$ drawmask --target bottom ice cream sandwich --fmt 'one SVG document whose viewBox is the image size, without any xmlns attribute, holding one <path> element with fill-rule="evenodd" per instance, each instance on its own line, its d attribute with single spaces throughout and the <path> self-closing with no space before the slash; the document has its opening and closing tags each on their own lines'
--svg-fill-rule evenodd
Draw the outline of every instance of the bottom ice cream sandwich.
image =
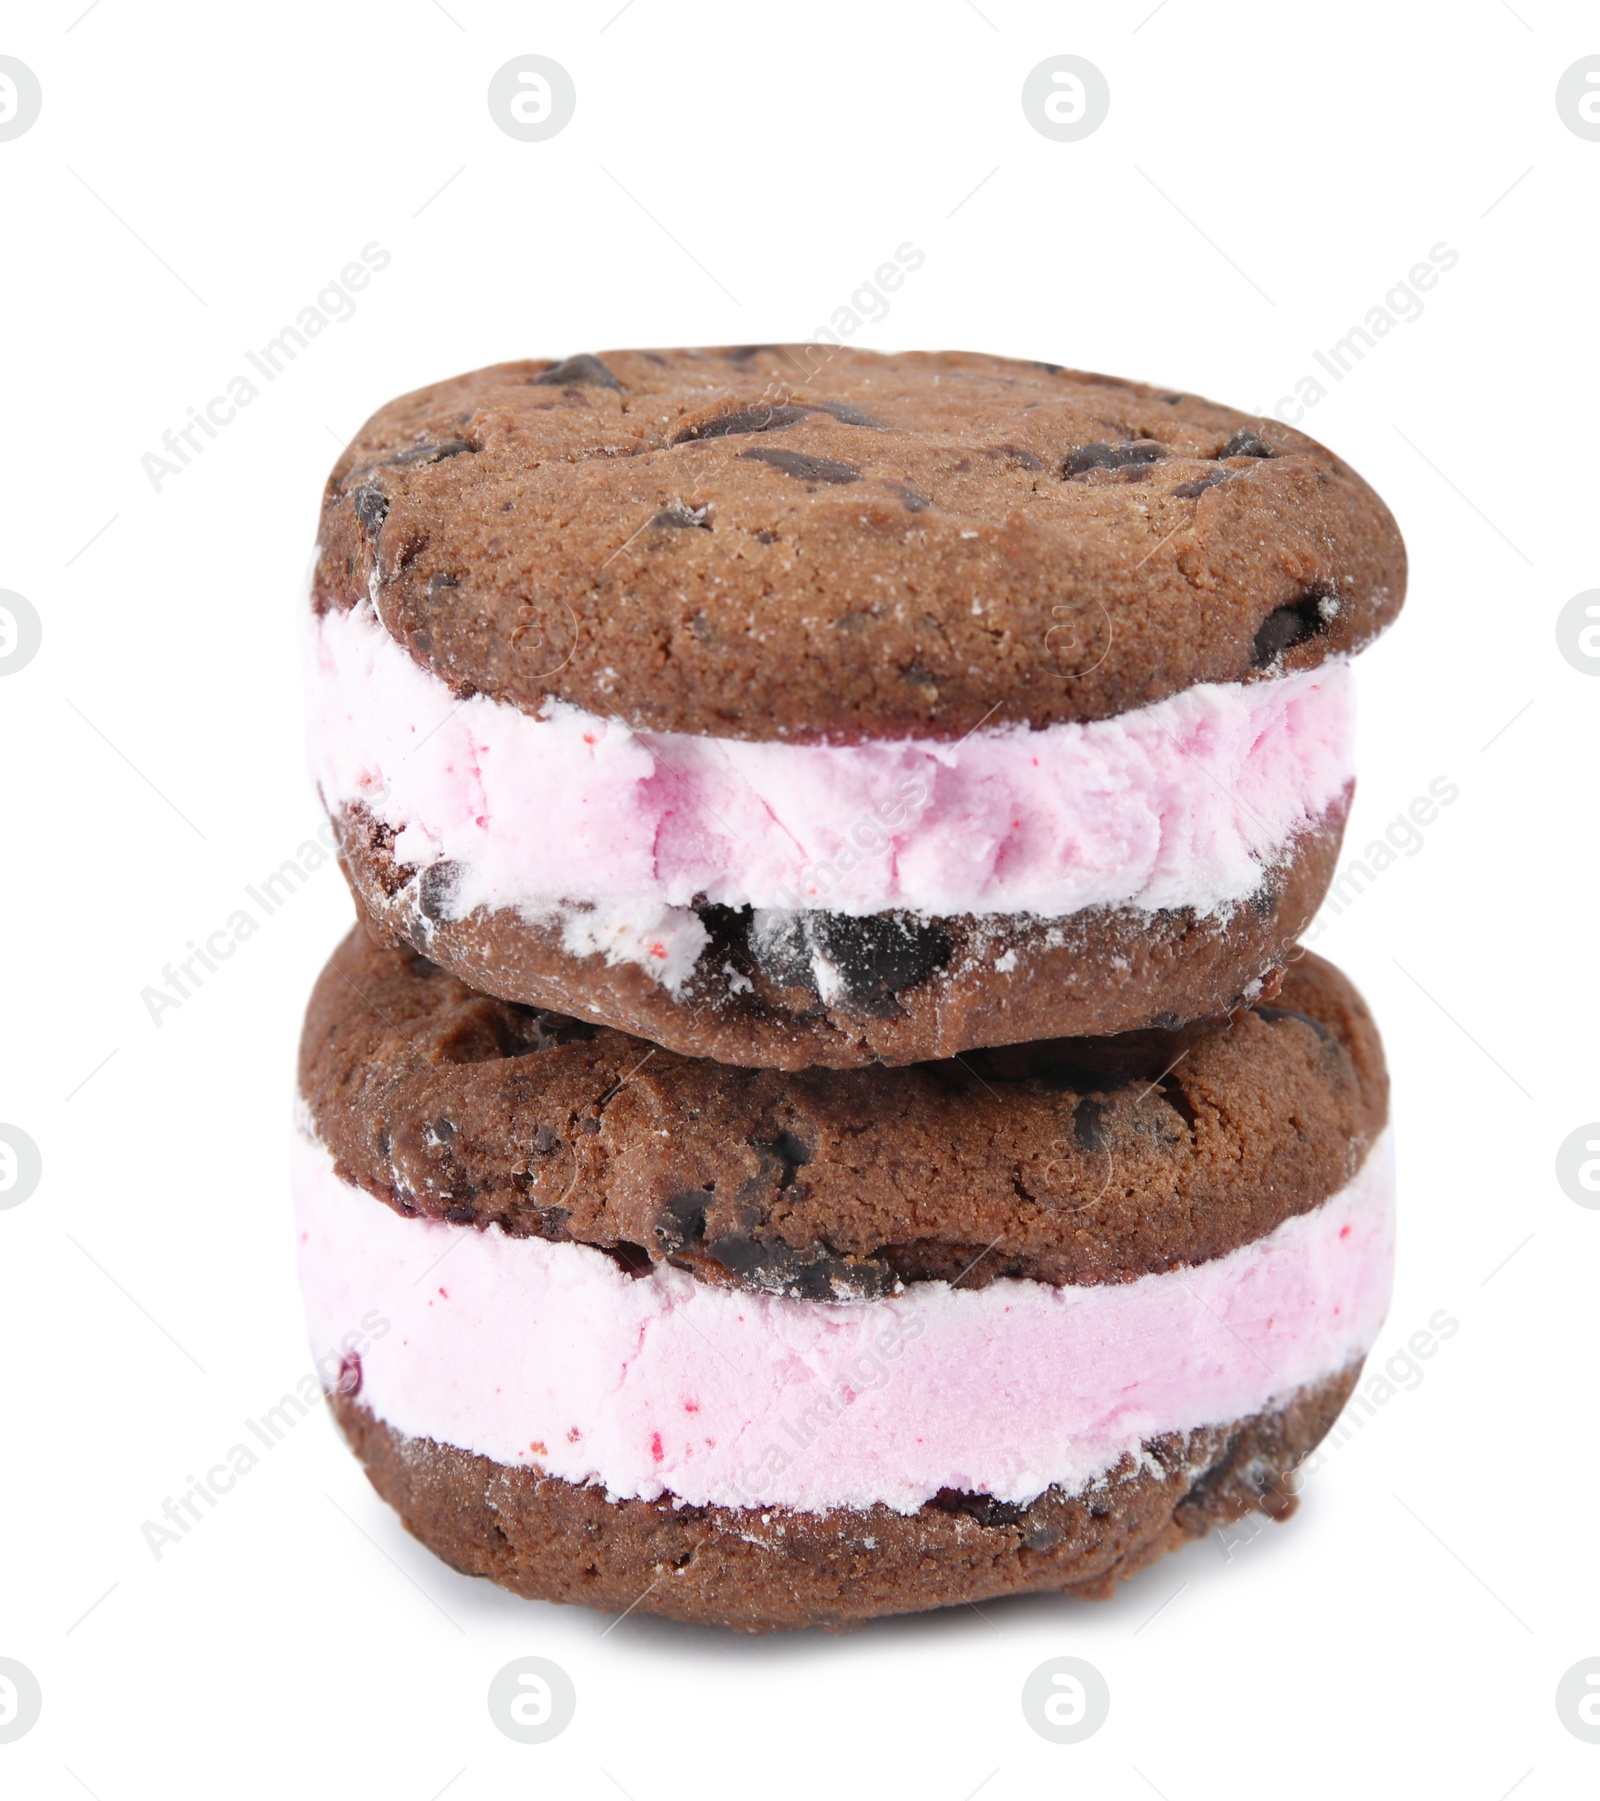
<svg viewBox="0 0 1600 1801">
<path fill-rule="evenodd" d="M 1310 954 L 1291 967 L 1276 1002 L 1171 1032 L 1043 1042 L 906 1067 L 778 1072 L 689 1060 L 606 1028 L 478 995 L 420 957 L 376 948 L 357 930 L 331 959 L 312 998 L 302 1044 L 295 1180 L 301 1270 L 312 1342 L 336 1418 L 379 1492 L 446 1562 L 528 1596 L 759 1630 L 857 1621 L 1030 1590 L 1099 1596 L 1167 1550 L 1254 1509 L 1280 1519 L 1294 1508 L 1292 1472 L 1334 1421 L 1383 1322 L 1393 1267 L 1393 1195 L 1382 1046 L 1362 1001 L 1336 969 Z"/>
</svg>

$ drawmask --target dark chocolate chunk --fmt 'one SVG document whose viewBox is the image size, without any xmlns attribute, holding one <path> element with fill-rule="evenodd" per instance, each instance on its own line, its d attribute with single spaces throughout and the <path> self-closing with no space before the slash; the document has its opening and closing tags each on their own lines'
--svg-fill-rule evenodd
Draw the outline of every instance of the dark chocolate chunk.
<svg viewBox="0 0 1600 1801">
<path fill-rule="evenodd" d="M 1174 498 L 1194 498 L 1229 479 L 1228 472 L 1219 470 L 1180 484 L 1171 491 Z"/>
<path fill-rule="evenodd" d="M 1120 442 L 1095 442 L 1080 447 L 1067 458 L 1063 466 L 1063 477 L 1070 478 L 1100 468 L 1115 470 L 1149 464 L 1168 456 L 1167 446 L 1151 440 L 1128 440 Z"/>
<path fill-rule="evenodd" d="M 886 1263 L 873 1259 L 844 1257 L 818 1242 L 799 1250 L 780 1240 L 761 1240 L 738 1232 L 714 1238 L 705 1248 L 710 1257 L 746 1285 L 766 1292 L 816 1300 L 866 1300 L 880 1297 L 894 1286 L 894 1278 Z"/>
<path fill-rule="evenodd" d="M 860 471 L 845 463 L 811 455 L 774 448 L 753 448 L 740 453 L 739 460 L 763 461 L 796 480 L 844 485 L 861 479 Z"/>
<path fill-rule="evenodd" d="M 1028 1511 L 1028 1505 L 1002 1502 L 989 1495 L 946 1488 L 939 1490 L 927 1504 L 941 1513 L 965 1515 L 985 1527 L 1001 1527 L 1014 1525 L 1025 1517 Z"/>
<path fill-rule="evenodd" d="M 838 422 L 869 429 L 890 429 L 884 422 L 861 410 L 847 400 L 806 402 L 807 410 L 823 411 Z"/>
<path fill-rule="evenodd" d="M 706 1189 L 695 1189 L 678 1194 L 669 1200 L 655 1222 L 654 1231 L 657 1239 L 667 1251 L 680 1250 L 703 1239 L 710 1196 Z"/>
<path fill-rule="evenodd" d="M 585 353 L 566 358 L 532 379 L 532 385 L 591 385 L 620 391 L 622 384 L 610 369 L 596 356 Z"/>
<path fill-rule="evenodd" d="M 893 1017 L 899 1010 L 896 996 L 941 967 L 951 955 L 951 941 L 940 927 L 897 914 L 854 916 L 824 912 L 765 912 L 751 921 L 746 942 L 759 969 L 776 983 L 820 994 L 816 960 L 829 965 L 842 991 L 839 997 L 848 1008 L 871 1017 Z"/>
<path fill-rule="evenodd" d="M 354 492 L 353 503 L 357 518 L 369 538 L 375 538 L 381 529 L 389 509 L 389 500 L 378 488 L 363 485 Z"/>
<path fill-rule="evenodd" d="M 1043 470 L 1046 465 L 1035 453 L 1023 446 L 1007 442 L 991 447 L 991 454 L 999 455 L 1013 465 L 1035 471 Z"/>
<path fill-rule="evenodd" d="M 379 466 L 407 467 L 437 463 L 465 453 L 476 454 L 480 447 L 465 439 L 457 438 L 438 442 L 422 442 L 383 460 Z"/>
<path fill-rule="evenodd" d="M 746 930 L 748 948 L 757 967 L 769 980 L 783 987 L 803 988 L 815 994 L 816 986 L 812 968 L 811 949 L 802 913 L 763 909 L 750 917 Z"/>
<path fill-rule="evenodd" d="M 1080 1148 L 1092 1152 L 1098 1152 L 1106 1148 L 1107 1142 L 1104 1121 L 1108 1109 L 1106 1103 L 1093 1097 L 1084 1097 L 1078 1101 L 1073 1118 L 1073 1136 Z"/>
<path fill-rule="evenodd" d="M 858 917 L 822 912 L 806 916 L 812 943 L 838 972 L 849 1005 L 868 1014 L 897 1011 L 896 994 L 915 985 L 949 960 L 952 942 L 941 928 L 902 915 L 882 914 Z"/>
<path fill-rule="evenodd" d="M 534 1149 L 538 1155 L 549 1155 L 560 1147 L 561 1141 L 557 1132 L 548 1125 L 541 1124 L 537 1129 L 534 1136 Z"/>
<path fill-rule="evenodd" d="M 1252 664 L 1259 668 L 1268 666 L 1286 651 L 1316 636 L 1324 629 L 1334 610 L 1327 594 L 1312 592 L 1293 602 L 1277 608 L 1266 617 L 1256 634 L 1252 651 Z"/>
<path fill-rule="evenodd" d="M 685 428 L 674 435 L 670 441 L 674 445 L 732 435 L 754 434 L 785 429 L 800 423 L 812 409 L 787 403 L 761 406 L 724 413 L 712 419 Z"/>
<path fill-rule="evenodd" d="M 448 917 L 459 884 L 460 868 L 456 862 L 446 860 L 429 866 L 422 871 L 418 881 L 418 908 L 427 918 L 437 921 Z"/>
<path fill-rule="evenodd" d="M 798 1170 L 811 1162 L 813 1153 L 811 1148 L 791 1132 L 783 1130 L 769 1143 L 756 1143 L 752 1146 L 765 1157 L 770 1156 L 779 1166 L 779 1188 L 784 1189 L 790 1187 Z"/>
<path fill-rule="evenodd" d="M 1272 447 L 1252 429 L 1241 428 L 1228 441 L 1219 454 L 1221 458 L 1235 457 L 1270 458 L 1276 454 Z"/>
<path fill-rule="evenodd" d="M 1270 1006 L 1258 1006 L 1252 1009 L 1257 1016 L 1270 1023 L 1286 1019 L 1296 1020 L 1311 1027 L 1325 1046 L 1336 1046 L 1339 1040 L 1326 1025 L 1307 1014 L 1293 1009 Z"/>
<path fill-rule="evenodd" d="M 887 486 L 900 500 L 906 511 L 913 513 L 920 513 L 933 505 L 930 498 L 903 484 L 890 482 Z"/>
</svg>

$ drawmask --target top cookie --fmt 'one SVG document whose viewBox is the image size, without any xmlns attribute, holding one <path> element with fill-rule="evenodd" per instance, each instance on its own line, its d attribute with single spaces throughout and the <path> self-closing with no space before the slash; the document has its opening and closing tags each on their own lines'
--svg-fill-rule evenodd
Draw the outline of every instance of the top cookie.
<svg viewBox="0 0 1600 1801">
<path fill-rule="evenodd" d="M 1348 466 L 1303 433 L 1190 395 L 1045 364 L 960 352 L 887 355 L 822 345 L 616 352 L 502 364 L 416 391 L 379 410 L 342 455 L 326 486 L 313 591 L 317 610 L 345 609 L 370 596 L 387 631 L 459 694 L 482 693 L 534 713 L 550 695 L 641 729 L 796 742 L 960 737 L 982 724 L 1083 722 L 1126 712 L 1191 686 L 1303 669 L 1360 647 L 1393 620 L 1404 594 L 1406 552 L 1388 508 Z"/>
</svg>

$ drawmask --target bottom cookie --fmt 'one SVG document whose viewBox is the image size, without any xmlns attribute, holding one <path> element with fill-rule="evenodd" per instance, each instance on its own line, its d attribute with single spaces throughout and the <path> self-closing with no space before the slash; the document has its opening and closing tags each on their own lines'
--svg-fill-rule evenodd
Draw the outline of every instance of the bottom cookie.
<svg viewBox="0 0 1600 1801">
<path fill-rule="evenodd" d="M 745 1509 L 606 1498 L 604 1492 L 395 1431 L 350 1397 L 329 1395 L 335 1417 L 375 1487 L 417 1539 L 453 1567 L 530 1598 L 583 1604 L 608 1612 L 640 1611 L 755 1633 L 810 1625 L 840 1630 L 875 1618 L 1030 1592 L 1062 1592 L 1089 1599 L 1109 1598 L 1118 1582 L 1190 1540 L 1256 1510 L 1282 1521 L 1296 1508 L 1290 1474 L 1330 1429 L 1361 1374 L 1358 1360 L 1336 1376 L 1298 1390 L 1279 1405 L 1231 1424 L 1160 1436 L 1081 1493 L 1050 1489 L 1025 1507 L 947 1490 L 908 1516 L 883 1506 L 803 1512 L 780 1507 Z"/>
<path fill-rule="evenodd" d="M 885 914 L 862 919 L 834 913 L 766 912 L 710 905 L 683 914 L 706 939 L 692 976 L 674 993 L 637 961 L 569 948 L 572 919 L 502 907 L 452 916 L 446 880 L 396 860 L 392 833 L 359 806 L 335 814 L 341 860 L 367 931 L 381 945 L 412 949 L 482 993 L 613 1025 L 687 1056 L 782 1070 L 906 1063 L 955 1056 L 966 1050 L 1073 1036 L 1101 1036 L 1215 1016 L 1258 999 L 1317 910 L 1333 875 L 1348 806 L 1346 794 L 1284 850 L 1252 897 L 1211 915 L 1184 908 L 1091 907 L 1063 917 Z"/>
</svg>

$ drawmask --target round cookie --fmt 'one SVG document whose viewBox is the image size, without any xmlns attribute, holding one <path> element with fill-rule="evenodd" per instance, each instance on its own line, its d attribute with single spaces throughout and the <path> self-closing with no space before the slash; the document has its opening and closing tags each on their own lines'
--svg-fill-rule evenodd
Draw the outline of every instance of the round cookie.
<svg viewBox="0 0 1600 1801">
<path fill-rule="evenodd" d="M 1292 1473 L 1337 1420 L 1360 1372 L 1356 1366 L 1257 1416 L 1225 1427 L 1153 1438 L 1082 1493 L 1048 1490 L 1024 1507 L 963 1493 L 942 1494 L 909 1516 L 883 1506 L 810 1512 L 689 1506 L 668 1499 L 612 1501 L 592 1485 L 577 1485 L 394 1430 L 354 1399 L 331 1393 L 333 1415 L 375 1487 L 416 1537 L 454 1568 L 532 1599 L 573 1602 L 618 1614 L 634 1610 L 756 1633 L 809 1626 L 846 1631 L 875 1618 L 1029 1592 L 1057 1592 L 1088 1600 L 1108 1599 L 1122 1580 L 1184 1544 L 1257 1511 L 1280 1523 L 1296 1510 Z"/>
<path fill-rule="evenodd" d="M 302 1046 L 295 1188 L 311 1341 L 343 1429 L 409 1527 L 450 1561 L 527 1593 L 759 1629 L 857 1619 L 1033 1588 L 1096 1594 L 1187 1536 L 1254 1506 L 1286 1513 L 1292 1468 L 1330 1425 L 1383 1318 L 1393 1252 L 1386 1074 L 1371 1017 L 1339 972 L 1309 954 L 1292 965 L 1275 1003 L 1179 1030 L 999 1049 L 948 1062 L 850 1072 L 749 1070 L 682 1058 L 614 1031 L 478 995 L 420 957 L 379 948 L 356 930 L 335 954 L 312 996 Z"/>
<path fill-rule="evenodd" d="M 815 345 L 620 353 L 496 366 L 394 401 L 365 425 L 329 477 L 313 582 L 311 759 L 360 907 L 373 928 L 503 997 L 601 1019 L 690 1054 L 784 1067 L 913 1061 L 1053 1034 L 1105 1034 L 1210 1014 L 1251 998 L 1314 913 L 1333 870 L 1352 780 L 1349 657 L 1395 617 L 1406 563 L 1393 518 L 1355 473 L 1309 437 L 1194 397 L 1043 365 L 958 353 L 888 356 Z"/>
<path fill-rule="evenodd" d="M 332 470 L 324 496 L 312 598 L 319 613 L 373 603 L 386 631 L 457 695 L 479 692 L 536 713 L 550 696 L 642 731 L 800 742 L 959 737 L 989 723 L 1049 724 L 1125 714 L 1199 683 L 1238 683 L 1359 650 L 1399 612 L 1405 581 L 1405 550 L 1387 507 L 1344 461 L 1295 428 L 1142 383 L 999 357 L 956 352 L 891 354 L 806 344 L 635 352 L 500 364 L 399 397 L 365 423 Z"/>
</svg>

